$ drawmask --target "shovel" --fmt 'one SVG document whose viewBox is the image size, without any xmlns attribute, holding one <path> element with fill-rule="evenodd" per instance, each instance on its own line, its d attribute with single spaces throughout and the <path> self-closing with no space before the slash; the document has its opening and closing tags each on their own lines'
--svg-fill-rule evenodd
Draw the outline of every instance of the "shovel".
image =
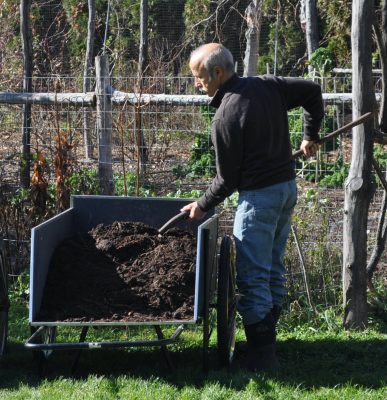
<svg viewBox="0 0 387 400">
<path fill-rule="evenodd" d="M 372 112 L 368 112 L 357 119 L 351 122 L 340 128 L 328 135 L 318 141 L 319 144 L 322 144 L 360 124 L 372 117 L 374 113 Z M 189 217 L 189 213 L 187 210 L 176 215 L 166 222 L 158 231 L 160 236 L 180 221 Z M 299 150 L 293 153 L 293 159 L 295 159 L 304 154 L 302 150 Z"/>
<path fill-rule="evenodd" d="M 364 114 L 357 119 L 343 126 L 335 131 L 324 137 L 320 139 L 320 140 L 316 143 L 321 144 L 325 143 L 339 135 L 364 122 L 373 116 L 374 114 L 373 112 L 369 112 Z M 304 154 L 302 150 L 297 150 L 299 151 L 294 152 L 292 156 L 293 156 L 293 160 Z"/>
<path fill-rule="evenodd" d="M 161 235 L 164 233 L 179 222 L 180 221 L 188 218 L 189 214 L 189 211 L 183 211 L 173 217 L 169 220 L 160 228 L 158 230 L 159 235 Z"/>
</svg>

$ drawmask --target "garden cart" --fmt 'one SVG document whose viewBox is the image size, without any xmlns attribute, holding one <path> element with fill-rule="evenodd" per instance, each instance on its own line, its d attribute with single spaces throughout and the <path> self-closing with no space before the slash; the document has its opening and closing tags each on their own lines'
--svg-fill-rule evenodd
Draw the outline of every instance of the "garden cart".
<svg viewBox="0 0 387 400">
<path fill-rule="evenodd" d="M 46 321 L 39 318 L 39 310 L 41 306 L 46 280 L 54 250 L 63 240 L 79 233 L 85 233 L 99 224 L 110 224 L 116 221 L 140 222 L 150 226 L 159 227 L 186 204 L 187 200 L 173 199 L 101 196 L 72 196 L 70 208 L 36 227 L 32 229 L 31 246 L 30 299 L 29 322 L 33 333 L 24 346 L 34 351 L 35 357 L 42 362 L 51 355 L 52 351 L 67 349 L 81 350 L 87 349 L 149 346 L 160 346 L 170 364 L 167 347 L 178 339 L 186 326 L 198 324 L 202 326 L 203 336 L 203 366 L 206 371 L 209 367 L 209 339 L 214 329 L 211 316 L 216 309 L 217 318 L 216 327 L 218 339 L 218 352 L 220 365 L 228 365 L 231 361 L 235 340 L 235 317 L 236 313 L 235 276 L 232 239 L 227 236 L 220 238 L 218 234 L 218 216 L 211 211 L 201 222 L 195 221 L 189 222 L 181 220 L 177 225 L 191 230 L 197 241 L 194 306 L 194 312 L 190 320 L 182 320 L 120 321 L 105 322 L 89 321 L 82 322 Z M 88 328 L 144 326 L 155 327 L 155 340 L 129 340 L 90 342 L 86 340 Z M 57 330 L 63 327 L 71 327 L 80 330 L 79 341 L 73 342 L 57 342 Z M 163 331 L 165 326 L 176 326 L 175 332 L 169 337 L 165 337 Z"/>
</svg>

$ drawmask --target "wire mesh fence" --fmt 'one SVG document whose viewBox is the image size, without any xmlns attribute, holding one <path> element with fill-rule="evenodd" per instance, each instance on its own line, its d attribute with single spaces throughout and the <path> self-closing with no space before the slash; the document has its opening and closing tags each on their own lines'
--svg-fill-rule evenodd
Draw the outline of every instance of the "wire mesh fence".
<svg viewBox="0 0 387 400">
<path fill-rule="evenodd" d="M 83 107 L 69 102 L 50 105 L 32 104 L 30 147 L 31 189 L 20 189 L 20 180 L 23 109 L 21 105 L 0 104 L 0 229 L 7 242 L 13 276 L 28 270 L 30 228 L 63 209 L 62 197 L 72 194 L 101 194 L 98 176 L 99 162 L 98 157 L 99 145 L 97 131 L 97 118 L 95 108 L 90 106 Z M 213 151 L 210 135 L 212 110 L 206 105 L 172 105 L 163 103 L 135 104 L 124 102 L 112 108 L 112 183 L 115 195 L 157 196 L 196 198 L 204 191 L 215 172 Z M 293 230 L 288 243 L 287 255 L 289 302 L 299 302 L 302 306 L 341 304 L 342 233 L 343 183 L 349 168 L 351 149 L 351 138 L 349 133 L 323 147 L 318 156 L 310 160 L 298 160 L 296 166 L 299 190 L 299 202 L 294 215 Z M 144 86 L 144 93 L 194 94 L 192 77 L 161 78 L 151 77 Z M 325 101 L 326 114 L 322 129 L 323 136 L 351 120 L 351 103 L 339 97 Z M 80 91 L 79 80 L 64 77 L 34 80 L 34 91 L 50 90 L 73 93 Z M 218 211 L 221 213 L 221 233 L 231 233 L 236 198 L 233 194 Z M 371 249 L 375 240 L 378 213 L 382 199 L 381 190 L 377 190 L 370 208 L 369 229 L 369 245 Z M 289 113 L 290 132 L 294 149 L 298 148 L 303 130 L 301 109 Z M 135 78 L 113 78 L 113 88 L 124 92 L 133 92 L 137 83 Z M 85 136 L 87 127 L 92 151 L 87 158 Z M 58 180 L 62 180 L 63 186 L 58 187 Z M 383 149 L 380 160 L 385 160 Z M 89 120 L 85 126 L 85 116 Z"/>
</svg>

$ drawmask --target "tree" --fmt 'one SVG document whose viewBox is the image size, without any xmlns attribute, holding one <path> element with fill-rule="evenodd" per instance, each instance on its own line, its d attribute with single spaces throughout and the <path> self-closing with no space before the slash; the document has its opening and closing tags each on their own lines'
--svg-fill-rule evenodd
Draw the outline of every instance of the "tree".
<svg viewBox="0 0 387 400">
<path fill-rule="evenodd" d="M 248 6 L 245 12 L 245 16 L 247 25 L 246 36 L 246 46 L 244 62 L 244 69 L 243 76 L 254 76 L 257 72 L 257 63 L 259 51 L 259 42 L 261 25 L 262 9 L 262 0 L 253 0 Z"/>
<path fill-rule="evenodd" d="M 310 59 L 312 55 L 319 45 L 318 27 L 317 16 L 317 11 L 316 0 L 301 0 L 301 7 L 300 20 L 302 28 L 305 32 L 307 48 L 308 59 Z"/>
<path fill-rule="evenodd" d="M 382 71 L 382 95 L 380 111 L 379 122 L 379 127 L 382 133 L 387 133 L 387 90 L 386 86 L 387 74 L 387 0 L 382 0 L 381 5 L 381 22 L 380 27 L 376 20 L 373 25 L 379 52 L 380 56 Z"/>
<path fill-rule="evenodd" d="M 367 225 L 369 204 L 373 191 L 371 180 L 371 169 L 373 153 L 373 121 L 369 120 L 362 125 L 357 126 L 353 131 L 352 160 L 348 178 L 345 184 L 343 248 L 343 290 L 344 312 L 344 325 L 345 329 L 358 328 L 363 328 L 367 326 L 367 276 L 366 272 L 367 252 Z M 352 11 L 352 31 L 353 107 L 353 117 L 357 118 L 361 115 L 375 109 L 375 100 L 373 92 L 372 75 L 372 23 L 374 15 L 373 1 L 365 0 L 353 0 Z"/>
<path fill-rule="evenodd" d="M 23 54 L 23 92 L 32 92 L 32 37 L 29 19 L 29 16 L 31 4 L 31 0 L 21 0 L 20 5 L 20 11 L 21 21 L 20 25 Z M 22 149 L 22 153 L 20 177 L 20 181 L 21 187 L 26 188 L 30 187 L 30 152 L 31 130 L 31 104 L 23 104 Z"/>
<path fill-rule="evenodd" d="M 84 76 L 83 89 L 85 93 L 91 91 L 91 79 L 93 68 L 93 61 L 94 57 L 93 51 L 94 47 L 95 25 L 95 17 L 96 11 L 95 4 L 95 0 L 88 0 L 88 8 L 89 12 L 88 21 L 87 37 L 86 46 L 86 51 L 84 67 Z M 91 136 L 91 131 L 90 114 L 88 109 L 85 109 L 84 116 L 84 136 L 85 158 L 88 159 L 93 157 L 93 146 Z"/>
<path fill-rule="evenodd" d="M 141 82 L 148 62 L 148 0 L 141 0 L 140 11 L 140 38 L 139 51 L 138 74 L 138 78 Z"/>
<path fill-rule="evenodd" d="M 382 73 L 382 95 L 379 116 L 379 129 L 375 136 L 375 140 L 382 144 L 387 144 L 387 0 L 382 0 L 380 8 L 380 12 L 381 16 L 379 25 L 375 17 L 373 26 L 380 57 Z M 387 240 L 387 190 L 384 182 L 384 189 L 383 199 L 380 212 L 376 237 L 376 242 L 367 266 L 367 273 L 368 283 L 372 288 L 372 277 L 377 268 L 378 263 L 385 249 L 385 245 Z M 382 172 L 374 159 L 374 166 L 382 183 L 383 183 Z M 387 171 L 383 182 L 387 181 Z"/>
<path fill-rule="evenodd" d="M 111 85 L 109 71 L 109 63 L 108 56 L 104 54 L 95 58 L 96 72 L 96 86 L 97 108 L 97 126 L 99 149 L 99 159 L 98 172 L 101 194 L 106 195 L 114 195 L 114 188 L 112 162 L 112 113 L 111 90 Z"/>
</svg>

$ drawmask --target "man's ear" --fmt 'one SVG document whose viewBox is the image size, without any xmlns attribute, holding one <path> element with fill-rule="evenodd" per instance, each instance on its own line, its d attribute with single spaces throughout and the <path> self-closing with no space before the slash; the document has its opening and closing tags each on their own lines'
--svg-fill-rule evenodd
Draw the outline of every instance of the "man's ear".
<svg viewBox="0 0 387 400">
<path fill-rule="evenodd" d="M 223 74 L 223 69 L 220 67 L 219 66 L 215 66 L 214 69 L 214 73 L 216 78 L 222 78 Z"/>
</svg>

